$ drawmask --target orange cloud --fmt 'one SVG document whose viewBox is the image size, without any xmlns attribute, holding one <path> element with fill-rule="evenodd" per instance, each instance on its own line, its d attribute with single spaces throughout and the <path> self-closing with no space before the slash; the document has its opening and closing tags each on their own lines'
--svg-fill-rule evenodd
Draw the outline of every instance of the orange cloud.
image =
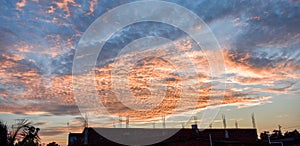
<svg viewBox="0 0 300 146">
<path fill-rule="evenodd" d="M 73 5 L 74 6 L 80 7 L 81 5 L 76 3 L 74 0 L 59 0 L 61 1 L 56 1 L 54 2 L 59 8 L 64 10 L 66 13 L 65 17 L 67 17 L 71 16 L 71 12 L 69 8 L 69 4 Z"/>
<path fill-rule="evenodd" d="M 56 10 L 54 6 L 50 6 L 48 11 L 46 12 L 50 14 L 51 14 L 55 12 L 55 10 Z"/>
<path fill-rule="evenodd" d="M 21 8 L 23 8 L 26 4 L 26 0 L 21 0 L 21 1 L 16 3 L 17 9 L 17 10 L 21 10 Z"/>
<path fill-rule="evenodd" d="M 299 65 L 292 62 L 286 62 L 282 61 L 276 62 L 276 64 L 272 66 L 267 66 L 257 67 L 256 64 L 252 64 L 248 59 L 255 56 L 251 56 L 251 54 L 247 53 L 245 55 L 239 56 L 237 55 L 242 55 L 237 52 L 230 52 L 224 49 L 223 48 L 225 62 L 226 66 L 226 72 L 229 73 L 233 73 L 237 75 L 233 77 L 232 81 L 242 84 L 258 84 L 269 85 L 273 84 L 273 82 L 286 79 L 293 78 L 295 79 L 298 78 L 298 73 L 300 69 Z"/>
<path fill-rule="evenodd" d="M 90 6 L 89 7 L 89 12 L 86 14 L 88 15 L 92 14 L 94 12 L 95 8 L 95 7 L 98 3 L 98 0 L 92 0 L 90 1 L 89 2 Z"/>
<path fill-rule="evenodd" d="M 82 104 L 87 106 L 94 107 L 89 109 L 98 112 L 97 109 L 101 102 L 112 115 L 118 116 L 120 115 L 125 117 L 129 114 L 132 118 L 141 119 L 152 119 L 176 112 L 183 112 L 195 109 L 205 108 L 208 104 L 211 97 L 217 97 L 223 94 L 222 90 L 213 90 L 210 88 L 216 86 L 220 83 L 213 83 L 210 79 L 209 65 L 202 50 L 197 50 L 193 52 L 190 51 L 193 47 L 188 40 L 183 46 L 175 43 L 177 53 L 170 52 L 162 46 L 153 52 L 144 52 L 140 53 L 134 52 L 130 52 L 119 58 L 119 60 L 91 70 L 91 72 L 95 72 L 96 76 L 92 77 L 87 74 L 79 74 L 75 75 L 65 74 L 52 74 L 48 75 L 40 73 L 38 69 L 21 63 L 20 58 L 6 56 L 3 62 L 0 66 L 0 77 L 4 77 L 1 82 L 8 85 L 11 80 L 16 82 L 9 88 L 20 91 L 20 94 L 6 89 L 0 93 L 10 104 L 1 105 L 1 111 L 7 113 L 49 115 L 72 115 L 79 114 L 76 104 L 79 101 L 75 98 L 72 80 L 75 78 L 82 86 L 78 89 L 80 93 L 86 97 Z M 161 103 L 154 108 L 148 111 L 138 111 L 129 108 L 118 99 L 114 90 L 112 80 L 112 71 L 118 62 L 124 65 L 137 55 L 141 55 L 143 53 L 149 56 L 133 63 L 133 67 L 128 71 L 128 85 L 121 86 L 120 89 L 125 90 L 130 90 L 134 97 L 140 99 L 146 99 L 151 96 L 149 88 L 154 88 L 158 92 L 162 91 L 159 85 L 166 86 L 166 94 L 160 98 L 164 98 Z M 263 83 L 260 80 L 270 80 L 265 73 L 269 70 L 262 68 L 265 72 L 261 72 L 258 68 L 253 68 L 246 60 L 252 56 L 249 53 L 236 62 L 234 59 L 234 54 L 225 51 L 225 62 L 229 73 L 233 72 L 238 75 L 231 79 L 237 83 L 246 85 Z M 236 89 L 232 90 L 228 89 L 225 93 L 223 102 L 219 106 L 231 105 L 246 106 L 246 105 L 253 106 L 261 104 L 268 101 L 264 98 L 251 91 L 245 91 Z M 184 79 L 180 72 L 177 68 L 188 65 L 185 58 L 187 56 L 194 65 L 197 74 L 191 75 Z M 182 80 L 191 83 L 191 87 L 187 89 L 189 96 L 194 98 L 186 99 L 186 106 L 181 106 L 179 111 L 175 110 L 181 99 L 183 86 L 181 84 Z M 90 100 L 92 92 L 91 91 L 95 86 L 99 99 L 97 102 Z M 163 82 L 156 83 L 153 87 L 151 80 L 155 78 L 160 78 Z M 163 57 L 156 56 L 166 56 L 171 54 L 175 58 L 173 62 Z M 85 82 L 94 78 L 96 84 L 92 87 Z M 18 50 L 25 52 L 30 52 L 29 47 L 25 47 Z M 280 76 L 272 73 L 269 77 Z M 172 63 L 178 61 L 179 67 Z M 23 85 L 19 90 L 16 85 Z M 51 35 L 50 37 L 59 38 L 59 37 Z M 122 81 L 122 78 L 115 77 Z M 257 99 L 252 97 L 257 95 Z M 102 115 L 101 111 L 97 114 Z M 18 69 L 20 71 L 12 71 Z"/>
</svg>

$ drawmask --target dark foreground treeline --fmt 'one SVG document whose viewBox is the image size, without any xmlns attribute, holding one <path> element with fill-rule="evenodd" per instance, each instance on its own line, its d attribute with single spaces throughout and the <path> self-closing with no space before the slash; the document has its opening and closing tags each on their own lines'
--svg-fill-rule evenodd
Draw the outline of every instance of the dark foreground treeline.
<svg viewBox="0 0 300 146">
<path fill-rule="evenodd" d="M 38 146 L 42 145 L 40 143 L 41 140 L 38 134 L 40 130 L 40 129 L 34 126 L 33 125 L 31 122 L 26 119 L 17 119 L 14 125 L 13 123 L 10 128 L 3 122 L 0 119 L 0 146 Z M 47 144 L 47 146 L 60 146 L 54 142 Z"/>
</svg>

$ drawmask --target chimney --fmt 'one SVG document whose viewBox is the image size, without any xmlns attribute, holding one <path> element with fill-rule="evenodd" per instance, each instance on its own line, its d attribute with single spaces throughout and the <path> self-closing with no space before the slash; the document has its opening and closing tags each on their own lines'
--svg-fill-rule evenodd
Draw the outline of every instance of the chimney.
<svg viewBox="0 0 300 146">
<path fill-rule="evenodd" d="M 199 130 L 197 126 L 197 124 L 192 124 L 194 125 L 191 125 L 193 130 L 198 134 L 199 134 Z"/>
<path fill-rule="evenodd" d="M 197 130 L 198 129 L 197 124 L 193 124 L 192 126 L 191 124 L 192 129 Z"/>
</svg>

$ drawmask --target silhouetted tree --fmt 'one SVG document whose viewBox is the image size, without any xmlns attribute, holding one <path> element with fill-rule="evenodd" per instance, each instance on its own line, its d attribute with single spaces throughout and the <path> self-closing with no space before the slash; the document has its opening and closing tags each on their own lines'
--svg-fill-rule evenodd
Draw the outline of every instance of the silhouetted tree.
<svg viewBox="0 0 300 146">
<path fill-rule="evenodd" d="M 296 137 L 294 138 L 299 137 L 300 137 L 300 136 L 299 132 L 295 129 L 294 131 L 288 132 L 290 131 L 285 132 L 284 137 Z"/>
<path fill-rule="evenodd" d="M 1 122 L 0 123 L 0 138 L 1 142 L 0 144 L 6 146 L 38 146 L 40 139 L 38 135 L 38 133 L 40 129 L 33 126 L 30 124 L 32 123 L 25 119 L 19 119 L 21 120 L 17 120 L 17 123 L 12 125 L 10 133 L 9 131 L 8 133 L 7 126 Z"/>
<path fill-rule="evenodd" d="M 40 137 L 39 139 L 38 133 L 40 129 L 38 128 L 36 128 L 32 126 L 29 127 L 24 129 L 21 134 L 23 138 L 23 141 L 22 139 L 21 143 L 23 146 L 27 145 L 30 146 L 28 145 L 33 146 L 38 145 L 39 141 L 40 143 Z"/>
<path fill-rule="evenodd" d="M 265 131 L 262 133 L 260 135 L 261 140 L 266 141 L 268 140 L 268 137 L 270 137 L 270 140 L 278 139 L 283 138 L 293 138 L 300 139 L 300 134 L 295 128 L 295 130 L 290 132 L 288 131 L 284 133 L 284 134 L 283 136 L 281 130 L 273 130 L 273 133 L 271 134 L 270 135 L 268 131 Z"/>
<path fill-rule="evenodd" d="M 8 146 L 8 132 L 7 127 L 1 120 L 0 123 L 0 144 L 4 146 Z"/>
<path fill-rule="evenodd" d="M 56 142 L 52 142 L 46 145 L 47 146 L 61 146 L 56 143 Z"/>
</svg>

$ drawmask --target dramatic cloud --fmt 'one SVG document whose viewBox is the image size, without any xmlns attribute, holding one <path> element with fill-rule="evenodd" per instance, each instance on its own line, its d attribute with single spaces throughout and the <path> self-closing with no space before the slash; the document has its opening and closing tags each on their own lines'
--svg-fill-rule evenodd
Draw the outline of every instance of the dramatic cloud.
<svg viewBox="0 0 300 146">
<path fill-rule="evenodd" d="M 182 88 L 181 84 L 183 80 L 194 85 L 187 91 L 196 99 L 188 102 L 196 107 L 187 106 L 180 108 L 181 112 L 195 109 L 200 111 L 208 106 L 212 106 L 208 104 L 209 98 L 224 95 L 222 104 L 213 106 L 234 106 L 241 109 L 256 106 L 264 106 L 272 103 L 275 96 L 292 96 L 299 95 L 300 83 L 300 27 L 300 2 L 295 0 L 277 1 L 261 1 L 257 0 L 245 1 L 200 0 L 196 1 L 185 1 L 173 0 L 171 1 L 189 9 L 205 21 L 215 35 L 222 49 L 226 71 L 223 75 L 226 79 L 226 90 L 210 90 L 214 87 L 218 87 L 220 83 L 211 79 L 210 68 L 206 54 L 190 37 L 178 28 L 165 24 L 153 22 L 145 22 L 129 25 L 115 33 L 111 37 L 106 43 L 98 57 L 96 67 L 89 71 L 95 72 L 95 86 L 100 100 L 111 114 L 116 117 L 130 115 L 134 118 L 155 120 L 162 115 L 173 113 L 181 95 Z M 0 116 L 9 114 L 21 116 L 36 115 L 43 117 L 56 116 L 60 117 L 80 115 L 73 89 L 73 79 L 81 81 L 82 85 L 80 89 L 76 89 L 87 97 L 91 97 L 91 86 L 85 83 L 91 78 L 86 74 L 77 74 L 72 77 L 72 67 L 77 45 L 80 38 L 92 22 L 104 13 L 117 6 L 132 1 L 104 1 L 94 0 L 88 1 L 66 0 L 58 0 L 47 2 L 40 0 L 21 0 L 17 2 L 9 1 L 0 1 L 1 24 L 0 29 Z M 151 96 L 150 86 L 157 95 L 165 97 L 162 104 L 148 112 L 132 110 L 117 99 L 120 90 L 128 90 L 138 99 L 146 99 Z M 130 52 L 125 51 L 123 56 L 118 56 L 124 46 L 133 41 L 146 36 L 163 37 L 172 40 L 176 51 L 168 49 L 169 44 L 165 44 L 152 52 L 139 48 Z M 34 123 L 44 128 L 41 132 L 42 136 L 53 136 L 60 137 L 68 131 L 65 125 L 41 121 Z M 117 67 L 122 63 L 125 68 L 127 63 L 134 63 L 128 74 L 128 88 L 121 86 L 117 91 L 113 86 L 112 76 L 120 81 L 125 79 L 114 75 L 123 71 Z M 197 74 L 188 75 L 188 80 L 182 77 L 183 73 L 176 69 L 186 67 L 190 60 L 193 64 Z M 74 130 L 80 132 L 81 120 L 77 117 L 72 121 L 74 127 L 70 126 Z M 98 113 L 102 123 L 107 122 L 105 126 L 113 126 L 109 119 Z M 88 100 L 84 101 L 85 108 L 99 104 Z M 160 56 L 168 57 L 168 55 L 173 57 L 178 67 L 171 61 Z M 148 56 L 135 62 L 129 62 L 142 55 Z M 93 42 L 96 48 L 98 44 Z M 164 96 L 163 91 L 167 91 Z"/>
</svg>

